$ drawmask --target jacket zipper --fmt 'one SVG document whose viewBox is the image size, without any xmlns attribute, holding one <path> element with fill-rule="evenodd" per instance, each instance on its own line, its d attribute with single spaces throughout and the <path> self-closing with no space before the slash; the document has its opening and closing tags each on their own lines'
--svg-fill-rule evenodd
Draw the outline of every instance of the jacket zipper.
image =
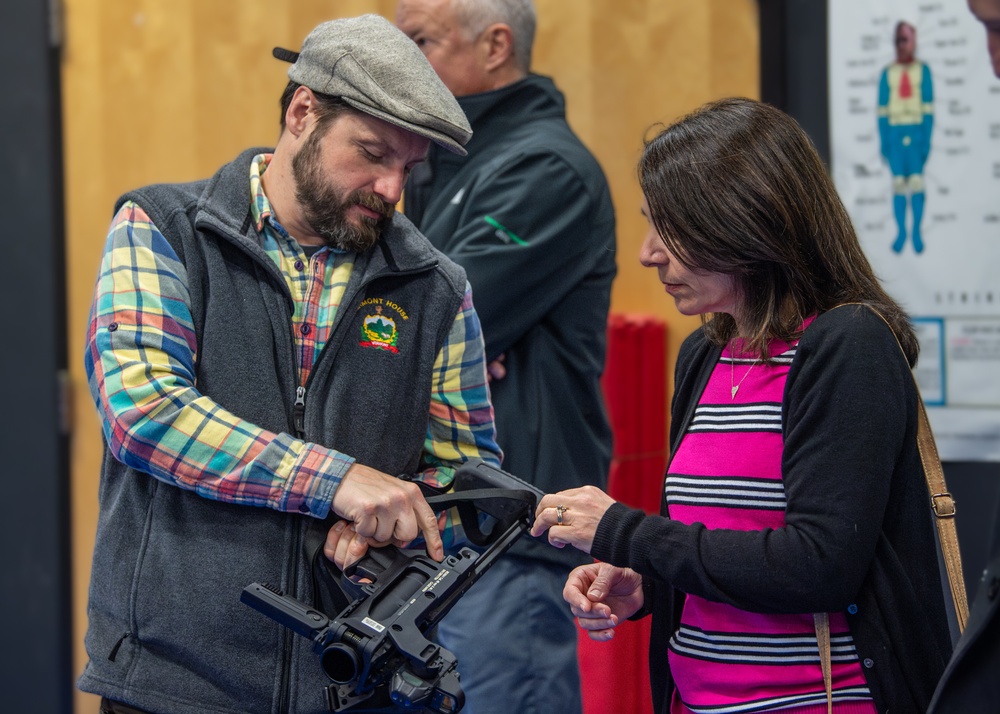
<svg viewBox="0 0 1000 714">
<path fill-rule="evenodd" d="M 293 420 L 296 431 L 296 436 L 300 439 L 304 439 L 305 435 L 304 425 L 306 388 L 305 386 L 297 386 L 296 393 L 293 409 Z"/>
<path fill-rule="evenodd" d="M 278 712 L 282 714 L 290 711 L 290 697 L 291 661 L 294 648 L 294 634 L 290 629 L 284 628 L 282 643 L 281 676 Z M 286 592 L 291 592 L 297 597 L 301 596 L 296 587 L 298 571 L 296 555 L 300 548 L 301 529 L 298 523 L 292 522 L 293 531 L 291 549 L 289 580 Z M 304 439 L 305 400 L 307 391 L 305 386 L 300 385 L 296 389 L 293 407 L 293 425 L 297 438 Z M 298 368 L 295 364 L 295 372 L 298 373 Z"/>
<path fill-rule="evenodd" d="M 282 646 L 281 675 L 278 711 L 283 714 L 289 711 L 290 701 L 291 658 L 294 645 L 294 633 L 287 628 L 283 634 Z M 307 388 L 303 384 L 296 387 L 293 408 L 293 425 L 298 439 L 302 440 L 306 439 L 305 428 L 305 419 Z M 294 528 L 290 561 L 291 567 L 288 591 L 292 591 L 297 598 L 301 596 L 296 587 L 298 572 L 297 554 L 301 546 L 302 534 L 297 524 Z M 349 296 L 345 294 L 341 302 L 341 309 L 352 305 L 357 295 L 373 282 L 383 276 L 379 274 L 370 276 Z M 329 339 L 323 348 L 308 381 L 310 381 L 324 353 L 330 352 L 331 344 L 339 331 L 342 340 L 342 330 L 338 330 L 343 316 L 338 316 Z M 291 295 L 282 278 L 280 282 L 287 297 L 291 300 Z M 425 269 L 416 269 L 398 273 L 402 275 L 419 273 Z M 293 372 L 299 375 L 299 365 L 293 361 Z M 294 355 L 294 337 L 292 351 Z"/>
<path fill-rule="evenodd" d="M 283 635 L 280 665 L 281 673 L 278 711 L 283 714 L 289 711 L 291 669 L 291 656 L 294 645 L 294 633 L 286 628 Z M 241 248 L 257 262 L 270 275 L 289 302 L 293 302 L 293 298 L 284 278 L 272 260 L 262 252 L 246 249 L 242 234 L 220 233 L 226 238 Z M 299 439 L 305 439 L 305 400 L 307 391 L 305 386 L 297 386 L 293 408 L 293 426 Z M 298 571 L 297 554 L 301 545 L 302 535 L 301 528 L 296 524 L 294 528 L 290 561 L 291 567 L 289 587 L 285 590 L 293 592 L 294 596 L 300 596 L 296 588 Z M 341 303 L 341 308 L 352 306 L 356 296 L 370 284 L 390 273 L 382 272 L 367 277 L 350 296 L 345 295 Z M 338 331 L 342 319 L 339 315 L 329 340 L 320 353 L 330 352 L 330 344 Z M 392 274 L 400 276 L 423 272 L 434 266 L 428 265 L 404 271 L 400 271 Z M 115 655 L 126 637 L 123 636 L 113 651 Z M 293 373 L 297 375 L 299 371 L 293 356 Z M 294 356 L 294 337 L 292 343 L 292 352 Z M 242 233 L 247 231 L 246 222 Z"/>
</svg>

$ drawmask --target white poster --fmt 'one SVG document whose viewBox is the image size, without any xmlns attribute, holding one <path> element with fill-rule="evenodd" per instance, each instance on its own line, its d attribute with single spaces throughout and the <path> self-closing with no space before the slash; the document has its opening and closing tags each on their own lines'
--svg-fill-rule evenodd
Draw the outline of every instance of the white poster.
<svg viewBox="0 0 1000 714">
<path fill-rule="evenodd" d="M 951 461 L 1000 460 L 1000 81 L 993 74 L 987 52 L 985 31 L 970 13 L 965 0 L 830 0 L 828 17 L 831 154 L 833 176 L 876 273 L 914 319 L 922 352 L 915 372 L 930 418 L 942 459 Z"/>
</svg>

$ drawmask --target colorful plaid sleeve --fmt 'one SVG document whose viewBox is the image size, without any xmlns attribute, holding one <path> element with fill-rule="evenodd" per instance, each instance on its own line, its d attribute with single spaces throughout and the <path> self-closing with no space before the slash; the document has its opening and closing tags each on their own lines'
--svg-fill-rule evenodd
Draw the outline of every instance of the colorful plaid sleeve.
<svg viewBox="0 0 1000 714">
<path fill-rule="evenodd" d="M 486 376 L 485 348 L 479 319 L 473 304 L 471 288 L 467 283 L 464 299 L 448 336 L 435 361 L 435 380 L 431 398 L 430 418 L 424 449 L 424 459 L 428 468 L 417 475 L 417 479 L 436 487 L 446 487 L 451 484 L 457 466 L 470 459 L 481 459 L 495 466 L 501 465 L 502 453 L 496 442 L 494 416 Z M 439 520 L 446 548 L 464 542 L 464 534 L 456 515 L 454 511 L 441 515 Z"/>
<path fill-rule="evenodd" d="M 355 460 L 339 452 L 259 428 L 231 414 L 197 391 L 195 376 L 197 350 L 184 266 L 147 214 L 133 202 L 124 204 L 112 222 L 100 269 L 88 332 L 88 349 L 85 360 L 91 392 L 102 418 L 105 437 L 115 458 L 157 478 L 215 500 L 261 506 L 324 517 L 328 513 L 335 488 Z"/>
</svg>

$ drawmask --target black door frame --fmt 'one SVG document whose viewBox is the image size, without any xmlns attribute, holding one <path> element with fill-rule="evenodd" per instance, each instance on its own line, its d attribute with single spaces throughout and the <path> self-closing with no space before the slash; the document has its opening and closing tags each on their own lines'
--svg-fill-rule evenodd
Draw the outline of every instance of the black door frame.
<svg viewBox="0 0 1000 714">
<path fill-rule="evenodd" d="M 0 520 L 0 541 L 4 548 L 3 585 L 0 589 L 0 662 L 0 695 L 6 712 L 71 712 L 73 706 L 71 600 L 70 519 L 66 377 L 66 297 L 59 49 L 61 32 L 50 11 L 58 3 L 23 1 L 6 3 L 0 13 L 0 92 L 3 101 L 0 120 L 4 165 L 0 178 L 4 245 L 0 271 L 0 301 L 6 345 L 2 350 L 3 406 L 2 450 L 4 515 Z"/>
</svg>

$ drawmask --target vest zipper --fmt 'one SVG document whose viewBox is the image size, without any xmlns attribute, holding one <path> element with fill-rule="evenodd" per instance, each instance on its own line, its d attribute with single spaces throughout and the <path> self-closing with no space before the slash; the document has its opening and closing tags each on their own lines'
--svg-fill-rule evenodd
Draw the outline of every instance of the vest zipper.
<svg viewBox="0 0 1000 714">
<path fill-rule="evenodd" d="M 306 388 L 303 385 L 296 388 L 296 395 L 294 405 L 294 426 L 296 430 L 296 436 L 300 439 L 304 439 L 304 427 L 305 405 Z"/>
<path fill-rule="evenodd" d="M 290 694 L 291 664 L 295 646 L 294 639 L 295 635 L 292 630 L 284 628 L 282 639 L 281 664 L 281 672 L 279 690 L 278 713 L 285 714 L 290 711 Z M 289 560 L 290 566 L 288 585 L 284 590 L 300 597 L 296 586 L 298 578 L 298 565 L 296 555 L 300 549 L 301 533 L 299 524 L 293 523 L 292 543 Z M 304 421 L 305 417 L 305 400 L 307 391 L 305 386 L 297 386 L 293 408 L 293 426 L 296 432 L 296 437 L 301 440 L 305 439 Z"/>
<path fill-rule="evenodd" d="M 290 702 L 291 657 L 295 646 L 294 640 L 296 635 L 286 627 L 282 644 L 283 651 L 278 711 L 283 714 L 289 712 Z M 343 340 L 342 317 L 344 307 L 353 306 L 356 296 L 383 275 L 371 275 L 348 296 L 345 292 L 337 318 L 334 323 L 331 333 L 319 356 L 307 381 L 311 381 L 324 354 L 332 351 L 331 345 L 336 337 L 338 343 Z M 293 426 L 296 431 L 296 437 L 301 440 L 305 440 L 305 411 L 307 390 L 305 386 L 297 386 L 293 408 Z M 299 570 L 297 559 L 294 555 L 289 559 L 291 564 L 290 585 L 285 592 L 294 592 Z M 302 534 L 300 529 L 296 528 L 293 535 L 292 554 L 298 553 L 301 546 Z M 400 276 L 424 272 L 427 268 L 420 268 L 398 273 Z M 281 283 L 287 296 L 291 299 L 291 294 L 282 278 Z M 293 372 L 298 374 L 298 365 L 293 362 Z M 293 596 L 302 596 L 295 592 Z"/>
</svg>

